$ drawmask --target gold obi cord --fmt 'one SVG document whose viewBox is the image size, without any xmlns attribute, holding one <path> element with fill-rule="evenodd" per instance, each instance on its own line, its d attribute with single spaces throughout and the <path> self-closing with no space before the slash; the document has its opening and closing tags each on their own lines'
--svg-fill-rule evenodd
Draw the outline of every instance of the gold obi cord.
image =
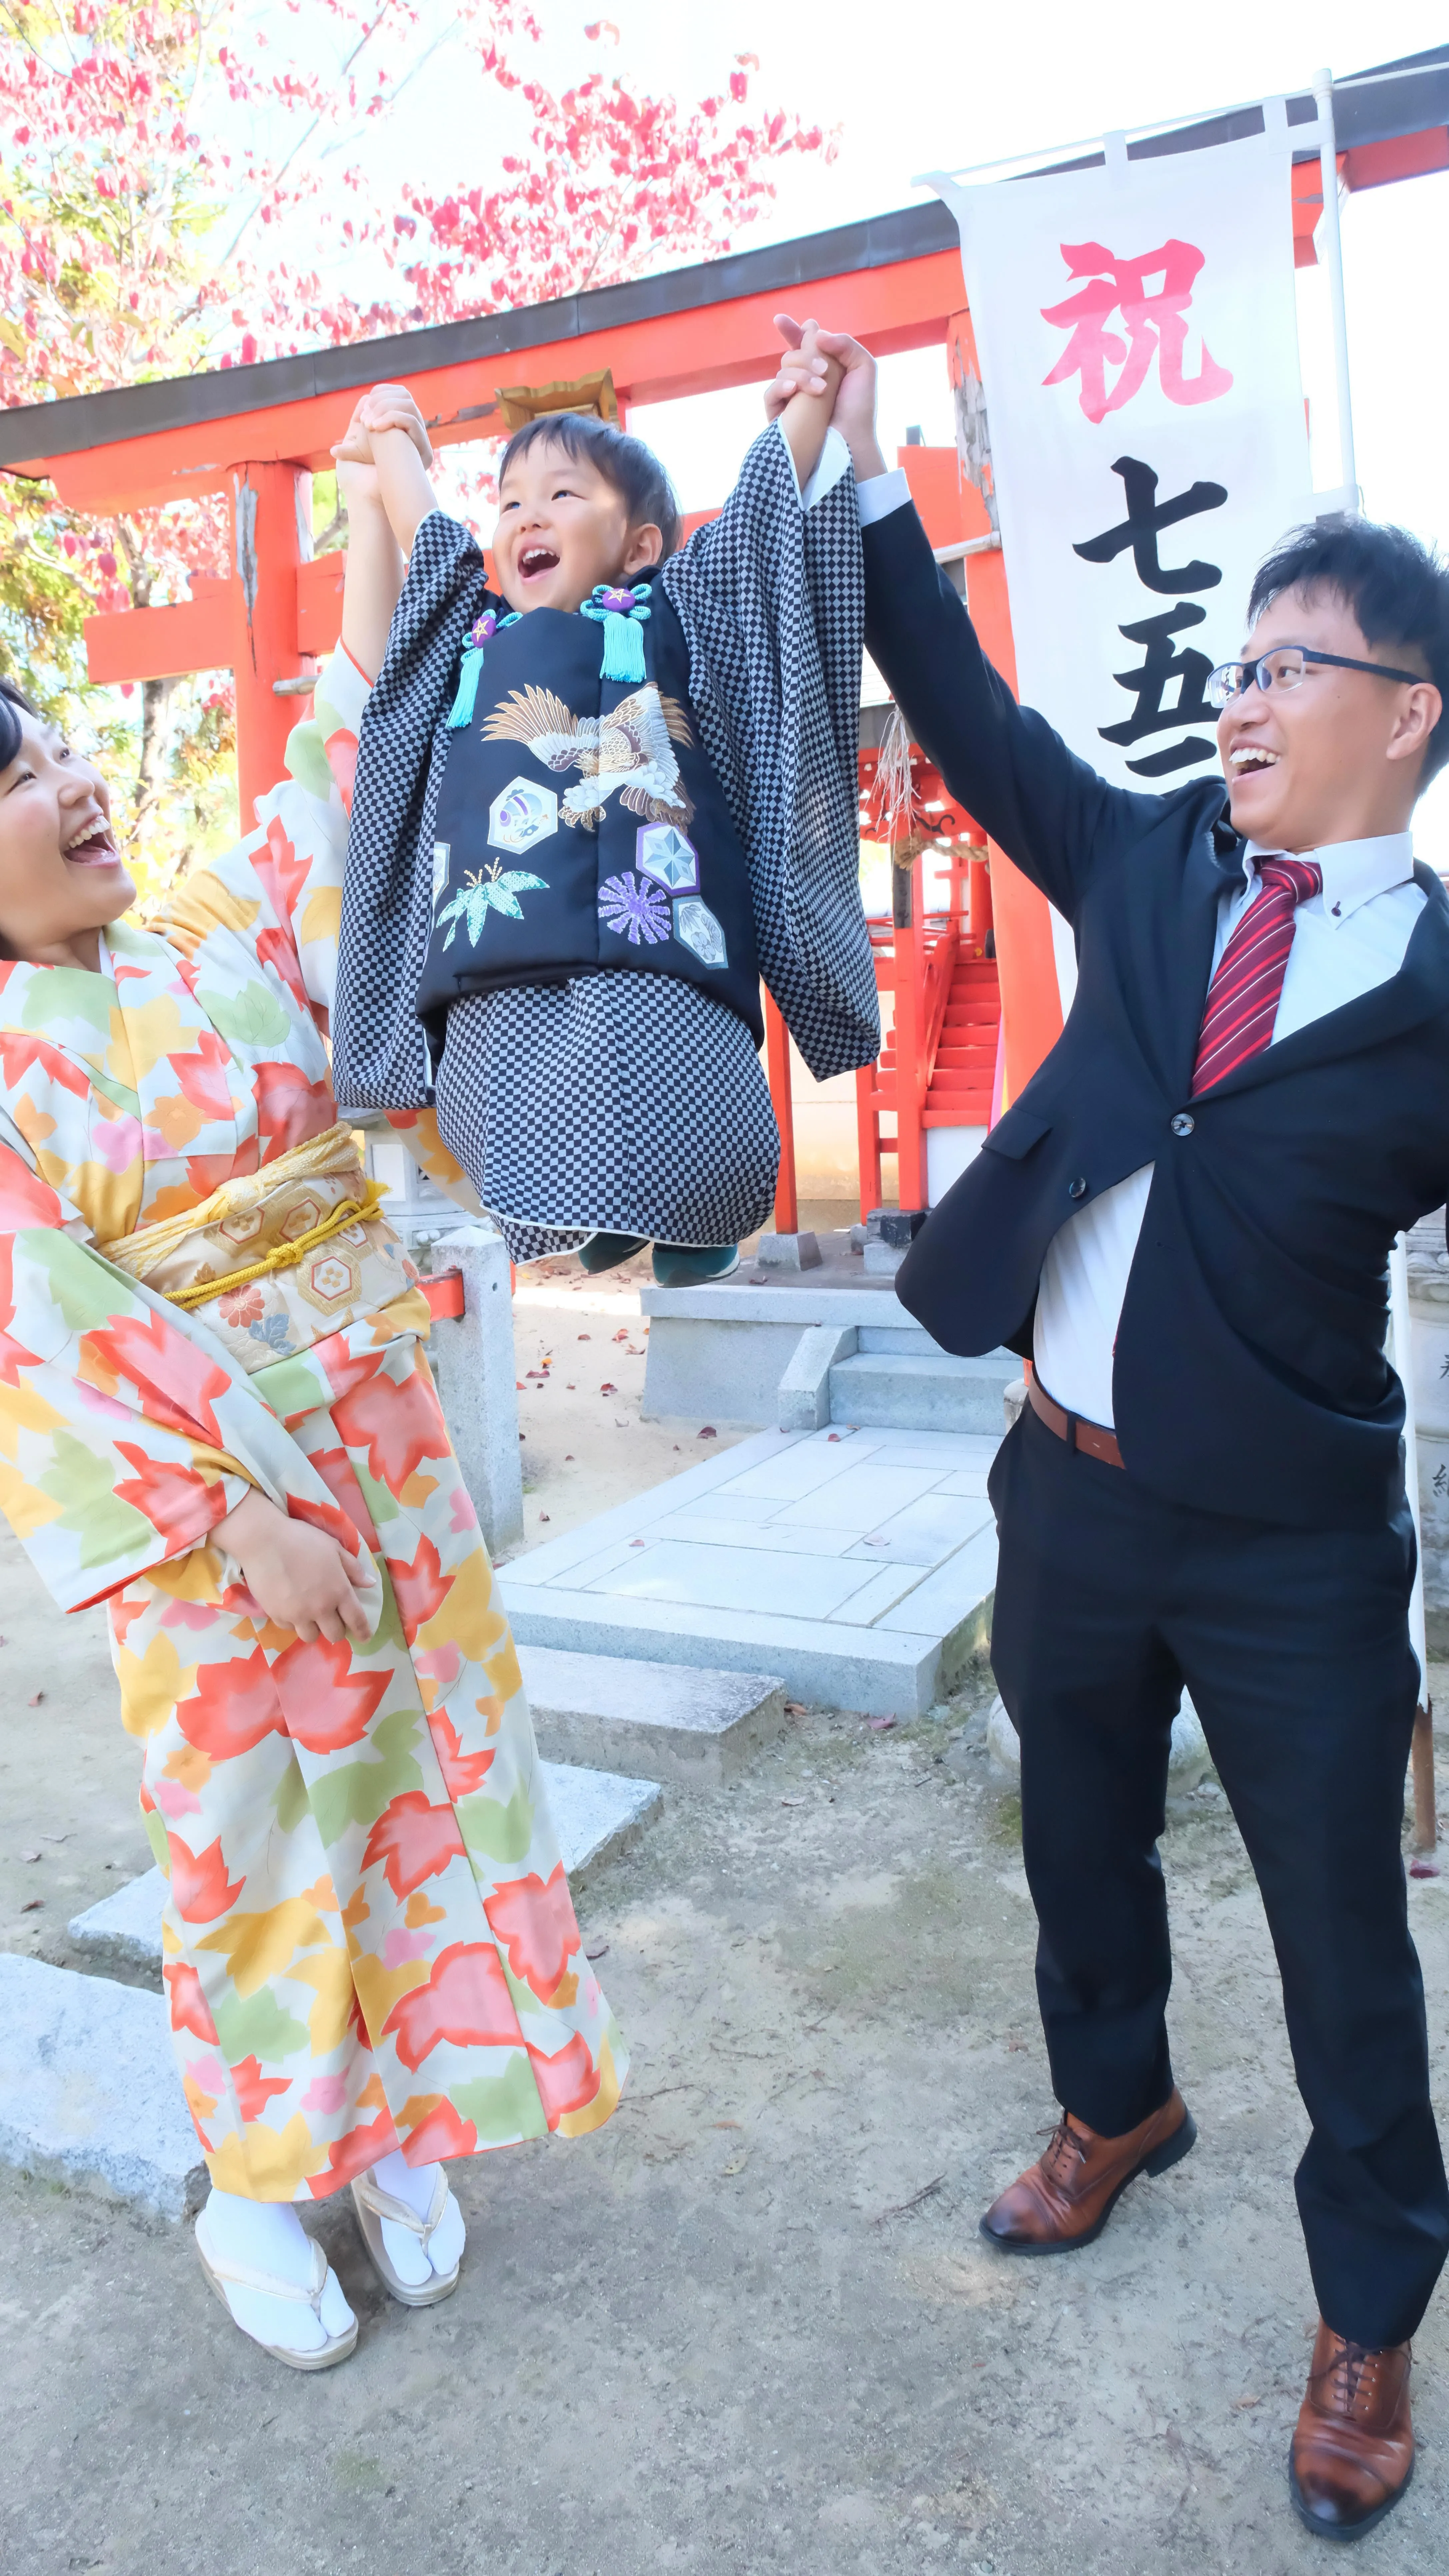
<svg viewBox="0 0 1449 2576">
<path fill-rule="evenodd" d="M 326 1333 L 393 1305 L 416 1277 L 400 1242 L 378 1210 L 384 1187 L 365 1179 L 357 1140 L 350 1126 L 340 1122 L 252 1173 L 235 1177 L 193 1208 L 100 1246 L 102 1254 L 132 1277 L 186 1311 L 207 1310 L 203 1318 L 250 1371 L 306 1348 Z"/>
</svg>

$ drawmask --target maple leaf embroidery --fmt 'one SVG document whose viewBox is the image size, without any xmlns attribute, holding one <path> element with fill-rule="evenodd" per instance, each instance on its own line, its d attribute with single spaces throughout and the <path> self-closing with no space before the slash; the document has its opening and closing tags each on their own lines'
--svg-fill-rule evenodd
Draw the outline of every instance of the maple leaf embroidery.
<svg viewBox="0 0 1449 2576">
<path fill-rule="evenodd" d="M 498 861 L 492 863 L 486 875 L 479 871 L 467 870 L 463 887 L 439 913 L 437 922 L 451 924 L 443 948 L 451 948 L 460 921 L 466 921 L 470 944 L 477 945 L 490 909 L 516 919 L 524 918 L 517 894 L 529 890 L 548 890 L 548 882 L 530 872 L 518 870 L 501 871 Z"/>
</svg>

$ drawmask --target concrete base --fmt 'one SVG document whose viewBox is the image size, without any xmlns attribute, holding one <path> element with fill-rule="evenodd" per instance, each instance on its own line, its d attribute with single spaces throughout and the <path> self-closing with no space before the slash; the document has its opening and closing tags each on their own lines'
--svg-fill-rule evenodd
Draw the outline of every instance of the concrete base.
<svg viewBox="0 0 1449 2576">
<path fill-rule="evenodd" d="M 208 2189 L 204 2162 L 175 2072 L 164 2000 L 154 1993 L 58 1968 L 28 1957 L 0 1954 L 0 2162 L 36 2176 L 176 2221 L 200 2205 Z"/>
<path fill-rule="evenodd" d="M 1002 1428 L 1004 1391 L 1021 1366 L 1009 1352 L 965 1360 L 942 1352 L 922 1333 L 904 1348 L 905 1337 L 864 1332 L 856 1352 L 837 1361 L 830 1370 L 830 1419 L 839 1424 L 927 1432 L 965 1433 L 997 1438 Z"/>
<path fill-rule="evenodd" d="M 759 1747 L 777 1735 L 784 1723 L 784 1685 L 769 1676 L 718 1671 L 688 1671 L 672 1664 L 577 1653 L 527 1644 L 518 1650 L 540 1747 L 556 1762 L 595 1765 L 612 1759 L 626 1761 L 634 1780 L 713 1785 L 737 1775 Z M 557 1819 L 560 1809 L 551 1776 L 550 1794 Z"/>
<path fill-rule="evenodd" d="M 825 1429 L 811 1434 L 763 1433 L 512 1562 L 499 1577 L 504 1601 L 520 1644 L 742 1672 L 774 1671 L 799 1699 L 880 1714 L 917 1715 L 950 1689 L 987 1647 L 997 1545 L 985 1481 L 997 1437 Z"/>
<path fill-rule="evenodd" d="M 824 1327 L 838 1335 L 837 1356 L 851 1356 L 850 1334 L 859 1353 L 877 1359 L 893 1356 L 940 1363 L 943 1410 L 934 1414 L 922 1402 L 922 1388 L 902 1386 L 903 1410 L 895 1410 L 879 1371 L 871 1372 L 870 1410 L 844 1413 L 835 1405 L 835 1419 L 900 1428 L 1000 1432 L 1000 1384 L 1020 1373 L 1020 1361 L 1004 1351 L 966 1362 L 946 1355 L 899 1302 L 892 1283 L 905 1247 L 873 1241 L 858 1229 L 817 1235 L 820 1265 L 803 1270 L 755 1266 L 705 1288 L 642 1290 L 640 1303 L 650 1325 L 643 1412 L 646 1419 L 678 1417 L 724 1425 L 810 1429 L 831 1420 L 820 1375 Z M 959 1401 L 959 1376 L 969 1369 L 989 1380 L 968 1426 Z M 862 1249 L 852 1249 L 852 1234 L 862 1234 Z"/>
<path fill-rule="evenodd" d="M 607 1862 L 632 1845 L 663 1804 L 657 1781 L 578 1767 L 569 1762 L 544 1762 L 541 1767 L 568 1877 L 576 1893 Z M 162 1961 L 161 1915 L 167 1885 L 162 1871 L 155 1867 L 71 1920 L 68 1935 L 98 1967 L 123 1964 L 159 1969 Z"/>
</svg>

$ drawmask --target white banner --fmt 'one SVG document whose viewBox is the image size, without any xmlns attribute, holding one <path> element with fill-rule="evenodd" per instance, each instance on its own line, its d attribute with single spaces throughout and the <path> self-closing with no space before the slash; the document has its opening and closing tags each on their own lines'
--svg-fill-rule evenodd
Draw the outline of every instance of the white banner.
<svg viewBox="0 0 1449 2576">
<path fill-rule="evenodd" d="M 1291 203 L 1291 140 L 1281 99 L 1265 103 L 1265 133 L 1240 141 L 1129 162 L 1121 137 L 1108 138 L 1105 168 L 968 187 L 932 177 L 959 222 L 968 301 L 980 358 L 1020 689 L 1080 754 L 1116 784 L 1161 793 L 1216 767 L 1215 718 L 1202 696 L 1209 669 L 1241 650 L 1250 582 L 1260 560 L 1287 528 L 1311 515 L 1309 454 L 1298 358 Z M 1054 922 L 1064 1011 L 1076 983 L 1069 936 Z"/>
</svg>

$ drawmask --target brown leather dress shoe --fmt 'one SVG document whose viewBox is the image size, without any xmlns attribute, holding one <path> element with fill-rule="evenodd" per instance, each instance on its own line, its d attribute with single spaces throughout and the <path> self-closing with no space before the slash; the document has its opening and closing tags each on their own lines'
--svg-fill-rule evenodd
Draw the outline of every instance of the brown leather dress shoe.
<svg viewBox="0 0 1449 2576">
<path fill-rule="evenodd" d="M 1320 2318 L 1307 2388 L 1290 2454 L 1290 2494 L 1299 2518 L 1315 2534 L 1341 2542 L 1357 2540 L 1382 2520 L 1399 2501 L 1413 2477 L 1414 2447 L 1408 2392 L 1412 2347 L 1407 2343 L 1372 2349 L 1337 2336 Z"/>
<path fill-rule="evenodd" d="M 1034 2256 L 1078 2249 L 1091 2243 L 1100 2235 L 1120 2195 L 1138 2174 L 1160 2175 L 1185 2156 L 1196 2142 L 1196 2126 L 1175 2088 L 1166 2103 L 1145 2121 L 1119 2137 L 1102 2136 L 1068 2113 L 1059 2123 L 1043 2156 L 1000 2195 L 979 2221 L 979 2233 L 1004 2252 Z"/>
</svg>

